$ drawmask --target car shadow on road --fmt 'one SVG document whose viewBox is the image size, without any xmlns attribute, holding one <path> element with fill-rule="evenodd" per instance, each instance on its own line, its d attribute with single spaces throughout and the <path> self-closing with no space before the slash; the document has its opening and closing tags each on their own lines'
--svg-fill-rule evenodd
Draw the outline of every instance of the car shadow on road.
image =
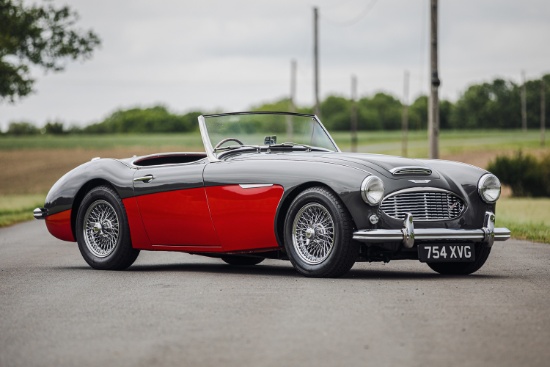
<svg viewBox="0 0 550 367">
<path fill-rule="evenodd" d="M 123 271 L 133 273 L 162 272 L 183 272 L 234 275 L 266 276 L 293 277 L 305 278 L 293 269 L 290 263 L 282 262 L 281 265 L 262 264 L 253 266 L 237 266 L 224 264 L 208 263 L 144 264 L 137 264 Z M 441 275 L 437 273 L 429 271 L 416 271 L 393 269 L 389 270 L 373 269 L 351 269 L 348 273 L 337 279 L 346 279 L 353 280 L 364 279 L 411 280 L 409 279 L 420 280 L 451 279 L 459 281 L 461 280 L 484 279 L 505 279 L 509 278 L 508 276 L 479 273 L 462 276 L 457 276 Z M 97 271 L 85 266 L 73 266 L 71 267 L 63 267 L 62 269 Z"/>
<path fill-rule="evenodd" d="M 487 279 L 505 279 L 509 277 L 507 276 L 490 274 L 476 273 L 468 275 L 443 275 L 430 271 L 404 271 L 396 269 L 391 270 L 369 269 L 352 269 L 351 271 L 341 278 L 356 279 L 386 279 L 405 280 L 409 279 L 422 280 L 449 279 L 458 280 Z"/>
</svg>

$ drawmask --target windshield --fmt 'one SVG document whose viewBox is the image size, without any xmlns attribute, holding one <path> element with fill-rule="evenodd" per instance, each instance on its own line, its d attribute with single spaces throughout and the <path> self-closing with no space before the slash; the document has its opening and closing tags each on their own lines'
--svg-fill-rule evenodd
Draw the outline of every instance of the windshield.
<svg viewBox="0 0 550 367">
<path fill-rule="evenodd" d="M 284 113 L 252 113 L 239 113 L 202 116 L 201 131 L 207 152 L 218 158 L 230 151 L 240 152 L 249 151 L 263 152 L 269 149 L 319 151 L 338 151 L 337 146 L 319 121 L 313 115 L 307 115 Z"/>
</svg>

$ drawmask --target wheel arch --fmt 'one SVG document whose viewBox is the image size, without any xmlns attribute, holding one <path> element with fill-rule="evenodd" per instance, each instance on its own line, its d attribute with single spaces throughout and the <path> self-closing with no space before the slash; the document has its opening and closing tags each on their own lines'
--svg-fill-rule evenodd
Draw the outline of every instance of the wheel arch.
<svg viewBox="0 0 550 367">
<path fill-rule="evenodd" d="M 355 228 L 357 227 L 352 215 L 350 214 L 349 210 L 336 191 L 325 183 L 318 181 L 309 181 L 293 188 L 283 198 L 278 208 L 274 224 L 276 237 L 280 247 L 284 249 L 284 227 L 285 219 L 291 204 L 298 195 L 308 189 L 314 187 L 323 187 L 335 195 L 342 202 L 343 206 L 350 216 L 351 219 Z"/>
<path fill-rule="evenodd" d="M 74 198 L 72 206 L 71 215 L 71 229 L 73 233 L 74 238 L 76 238 L 76 220 L 78 215 L 78 211 L 81 204 L 84 198 L 88 192 L 97 187 L 102 186 L 106 186 L 110 188 L 114 191 L 119 195 L 120 195 L 115 186 L 110 182 L 104 179 L 98 178 L 89 181 L 84 184 L 78 191 Z"/>
</svg>

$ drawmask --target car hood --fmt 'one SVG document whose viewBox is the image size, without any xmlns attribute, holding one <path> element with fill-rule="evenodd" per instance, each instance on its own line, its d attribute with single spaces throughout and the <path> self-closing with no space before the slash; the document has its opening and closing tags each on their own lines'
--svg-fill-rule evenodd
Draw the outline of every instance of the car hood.
<svg viewBox="0 0 550 367">
<path fill-rule="evenodd" d="M 265 160 L 318 162 L 341 165 L 364 171 L 367 173 L 376 174 L 392 180 L 409 180 L 411 179 L 418 180 L 417 184 L 422 184 L 422 181 L 429 180 L 433 185 L 435 181 L 454 181 L 462 183 L 477 183 L 477 181 L 486 171 L 480 168 L 463 163 L 443 160 L 421 159 L 414 159 L 401 157 L 376 154 L 356 153 L 326 152 L 294 152 L 285 153 L 255 154 L 240 154 L 228 157 L 228 160 Z M 394 174 L 390 171 L 403 167 L 410 168 L 429 169 L 432 173 L 411 173 L 399 175 Z"/>
<path fill-rule="evenodd" d="M 414 159 L 399 157 L 376 154 L 350 153 L 330 152 L 332 153 L 318 152 L 293 152 L 291 153 L 253 154 L 246 154 L 233 156 L 230 160 L 252 159 L 255 160 L 291 160 L 319 162 L 342 165 L 362 170 L 369 173 L 376 173 L 384 176 L 388 178 L 397 178 L 398 176 L 394 175 L 390 170 L 406 167 L 431 170 L 431 174 L 427 174 L 407 175 L 410 176 L 420 176 L 428 178 L 439 178 L 438 171 L 427 162 Z"/>
<path fill-rule="evenodd" d="M 433 171 L 431 174 L 416 174 L 419 176 L 423 176 L 435 178 L 439 177 L 436 169 L 435 169 L 425 162 L 419 160 L 401 157 L 376 154 L 346 153 L 336 153 L 332 154 L 325 154 L 323 158 L 328 159 L 335 163 L 345 164 L 350 165 L 370 171 L 375 171 L 387 177 L 392 178 L 396 176 L 391 171 L 395 169 L 406 168 L 415 168 Z"/>
</svg>

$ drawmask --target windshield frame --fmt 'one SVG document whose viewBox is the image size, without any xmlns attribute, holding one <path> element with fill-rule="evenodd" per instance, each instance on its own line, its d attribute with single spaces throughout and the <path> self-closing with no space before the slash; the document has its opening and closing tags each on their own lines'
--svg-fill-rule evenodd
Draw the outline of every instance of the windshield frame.
<svg viewBox="0 0 550 367">
<path fill-rule="evenodd" d="M 214 149 L 211 143 L 206 125 L 206 118 L 213 117 L 233 116 L 244 115 L 282 115 L 291 116 L 306 117 L 314 119 L 322 130 L 327 136 L 334 147 L 336 152 L 342 152 L 328 131 L 317 116 L 313 114 L 308 114 L 288 112 L 254 111 L 246 111 L 244 112 L 238 112 L 224 113 L 200 115 L 198 119 L 201 136 L 208 160 L 211 162 L 218 162 L 222 160 L 216 156 Z"/>
</svg>

